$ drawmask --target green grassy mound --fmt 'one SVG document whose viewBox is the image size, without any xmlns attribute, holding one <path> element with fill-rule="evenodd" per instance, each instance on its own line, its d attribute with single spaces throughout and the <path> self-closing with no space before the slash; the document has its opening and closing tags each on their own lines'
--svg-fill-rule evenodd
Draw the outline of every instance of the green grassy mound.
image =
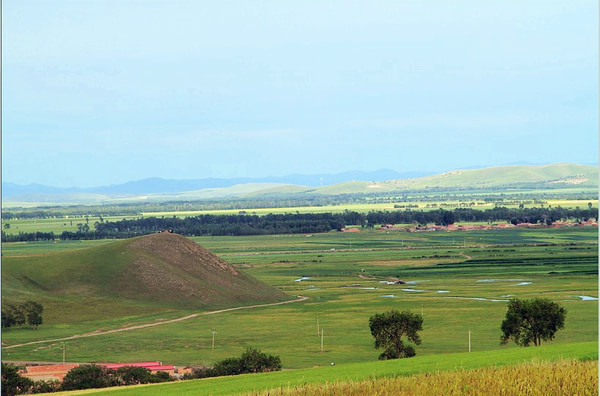
<svg viewBox="0 0 600 396">
<path fill-rule="evenodd" d="M 2 292 L 3 302 L 35 300 L 41 303 L 47 308 L 44 315 L 50 323 L 68 323 L 73 319 L 99 318 L 158 311 L 162 309 L 200 309 L 205 310 L 279 301 L 290 299 L 286 294 L 239 271 L 234 267 L 194 242 L 180 235 L 168 233 L 161 233 L 116 242 L 81 250 L 32 256 L 3 258 L 2 269 Z"/>
</svg>

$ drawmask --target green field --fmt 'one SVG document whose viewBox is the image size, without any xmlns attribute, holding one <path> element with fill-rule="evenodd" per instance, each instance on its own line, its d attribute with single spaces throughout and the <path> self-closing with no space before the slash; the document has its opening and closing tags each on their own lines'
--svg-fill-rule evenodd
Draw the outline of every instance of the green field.
<svg viewBox="0 0 600 396">
<path fill-rule="evenodd" d="M 498 367 L 521 364 L 528 362 L 558 361 L 566 359 L 598 360 L 598 342 L 588 343 L 561 344 L 532 348 L 511 348 L 499 351 L 473 352 L 426 356 L 407 359 L 355 363 L 269 373 L 253 374 L 188 381 L 173 383 L 116 388 L 97 390 L 70 392 L 66 394 L 120 395 L 163 395 L 167 394 L 180 395 L 196 395 L 203 394 L 218 395 L 268 393 L 273 395 L 290 388 L 303 388 L 310 384 L 341 383 L 349 381 L 373 380 L 385 378 L 405 377 L 422 373 L 438 373 L 438 372 L 471 370 L 483 367 Z M 533 378 L 522 382 L 531 384 L 537 381 Z M 593 383 L 594 379 L 581 378 L 579 379 Z M 564 379 L 567 381 L 576 379 L 572 377 Z M 301 392 L 298 394 L 316 394 Z"/>
<path fill-rule="evenodd" d="M 87 222 L 85 216 L 63 216 L 65 217 L 48 218 L 18 219 L 2 220 L 2 230 L 8 234 L 19 234 L 19 232 L 27 233 L 39 231 L 40 232 L 54 232 L 57 237 L 64 231 L 74 232 L 78 230 L 78 224 L 87 224 L 93 231 L 94 227 L 94 223 L 100 221 L 100 216 L 87 216 Z M 118 221 L 128 219 L 134 219 L 140 216 L 108 216 L 103 218 L 104 221 Z M 7 228 L 7 224 L 10 226 Z"/>
<path fill-rule="evenodd" d="M 468 331 L 472 332 L 473 351 L 510 350 L 514 346 L 499 346 L 500 326 L 505 310 L 505 300 L 511 297 L 528 298 L 541 296 L 560 302 L 568 310 L 566 328 L 558 333 L 554 344 L 598 340 L 598 301 L 583 301 L 579 296 L 598 297 L 598 232 L 593 226 L 562 229 L 517 229 L 488 231 L 411 233 L 375 230 L 353 234 L 345 233 L 240 237 L 202 237 L 191 238 L 249 274 L 292 295 L 305 295 L 308 300 L 287 305 L 199 316 L 185 321 L 144 329 L 70 340 L 67 344 L 67 360 L 83 362 L 160 360 L 172 364 L 208 365 L 225 358 L 239 355 L 245 347 L 251 346 L 281 357 L 285 369 L 374 361 L 378 355 L 367 325 L 370 315 L 390 309 L 409 309 L 424 315 L 423 344 L 416 348 L 418 357 L 467 351 Z M 90 308 L 81 312 L 61 312 L 59 304 L 49 303 L 45 322 L 38 331 L 27 328 L 4 331 L 2 336 L 5 346 L 39 340 L 45 340 L 182 316 L 196 311 L 140 303 L 129 312 L 123 310 L 112 296 L 88 296 Z M 4 359 L 58 361 L 62 359 L 62 342 L 56 341 L 2 350 Z M 67 242 L 4 245 L 4 256 L 33 255 L 38 260 Z M 324 333 L 324 352 L 320 352 L 320 340 L 317 334 L 317 320 Z M 384 283 L 395 278 L 414 283 L 395 285 Z M 211 349 L 212 328 L 217 331 L 215 349 Z M 60 259 L 47 261 L 60 270 Z M 86 244 L 71 243 L 63 248 L 77 248 Z M 3 298 L 11 289 L 3 287 Z"/>
</svg>

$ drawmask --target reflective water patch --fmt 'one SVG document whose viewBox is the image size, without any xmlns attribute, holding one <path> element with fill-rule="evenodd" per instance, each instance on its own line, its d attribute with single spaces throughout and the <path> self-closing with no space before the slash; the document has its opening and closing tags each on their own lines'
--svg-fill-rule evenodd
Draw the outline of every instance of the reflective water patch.
<svg viewBox="0 0 600 396">
<path fill-rule="evenodd" d="M 500 302 L 507 302 L 510 300 L 502 299 L 490 299 L 486 298 L 470 297 L 460 297 L 450 296 L 448 297 L 444 297 L 442 298 L 455 299 L 461 299 L 474 300 L 481 301 Z"/>
</svg>

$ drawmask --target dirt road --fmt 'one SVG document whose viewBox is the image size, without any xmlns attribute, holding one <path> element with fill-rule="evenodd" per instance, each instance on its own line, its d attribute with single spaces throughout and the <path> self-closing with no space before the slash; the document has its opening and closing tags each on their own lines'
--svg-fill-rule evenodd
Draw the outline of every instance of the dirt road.
<svg viewBox="0 0 600 396">
<path fill-rule="evenodd" d="M 273 306 L 286 304 L 303 301 L 308 298 L 304 296 L 297 296 L 296 300 L 285 301 L 281 302 L 237 307 L 219 310 L 196 313 L 173 319 L 138 325 L 123 327 L 116 329 L 104 331 L 101 330 L 89 333 L 80 334 L 62 338 L 35 341 L 1 347 L 3 349 L 10 349 L 30 345 L 53 342 L 65 341 L 80 338 L 90 337 L 109 334 L 126 331 L 142 329 L 186 320 L 205 315 L 209 315 L 232 311 L 239 310 Z"/>
</svg>

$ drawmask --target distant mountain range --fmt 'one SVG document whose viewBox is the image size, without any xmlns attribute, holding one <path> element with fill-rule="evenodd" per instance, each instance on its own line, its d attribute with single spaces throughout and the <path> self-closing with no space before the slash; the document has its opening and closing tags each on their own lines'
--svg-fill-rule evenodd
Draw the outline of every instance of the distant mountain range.
<svg viewBox="0 0 600 396">
<path fill-rule="evenodd" d="M 374 171 L 351 171 L 335 174 L 306 175 L 298 174 L 276 177 L 248 178 L 210 178 L 179 180 L 159 178 L 155 177 L 114 185 L 85 188 L 71 187 L 65 188 L 36 184 L 21 185 L 8 182 L 2 182 L 2 198 L 12 200 L 14 198 L 36 195 L 90 194 L 116 195 L 159 194 L 178 193 L 182 192 L 216 188 L 224 188 L 246 184 L 275 184 L 298 185 L 310 187 L 319 187 L 356 180 L 365 181 L 381 181 L 397 179 L 422 177 L 433 173 L 423 172 L 408 172 L 400 173 L 386 168 Z"/>
<path fill-rule="evenodd" d="M 310 175 L 291 175 L 283 177 L 243 178 L 222 179 L 212 178 L 189 180 L 175 180 L 151 178 L 116 185 L 88 188 L 62 188 L 33 184 L 23 186 L 6 182 L 2 183 L 3 204 L 9 203 L 101 203 L 146 200 L 161 201 L 235 198 L 286 197 L 304 198 L 308 195 L 325 195 L 424 191 L 441 189 L 451 191 L 502 189 L 508 190 L 513 189 L 586 189 L 590 191 L 598 189 L 598 166 L 559 163 L 547 165 L 515 165 L 474 169 L 456 170 L 435 175 L 417 172 L 401 173 L 391 170 L 381 170 L 370 172 L 355 171 L 336 174 Z"/>
</svg>

